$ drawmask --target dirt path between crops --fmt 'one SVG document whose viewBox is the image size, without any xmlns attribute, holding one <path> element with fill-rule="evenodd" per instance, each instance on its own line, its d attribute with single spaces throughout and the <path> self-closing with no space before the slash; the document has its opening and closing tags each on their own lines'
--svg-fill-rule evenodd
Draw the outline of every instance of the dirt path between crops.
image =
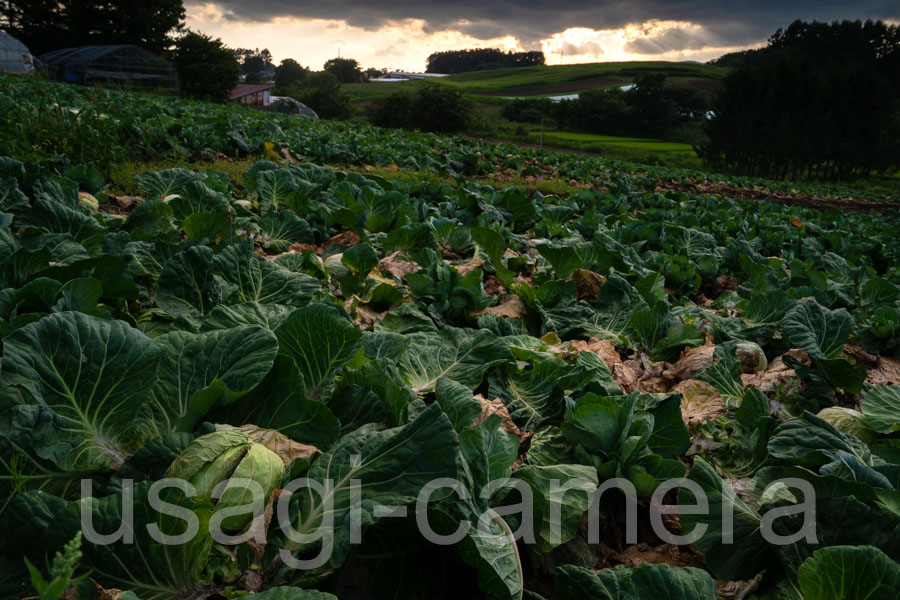
<svg viewBox="0 0 900 600">
<path fill-rule="evenodd" d="M 842 198 L 777 191 L 761 186 L 741 186 L 725 182 L 706 181 L 696 182 L 682 180 L 674 181 L 659 179 L 655 190 L 663 193 L 667 191 L 683 192 L 694 195 L 715 195 L 739 199 L 764 200 L 789 205 L 806 207 L 821 210 L 839 209 L 857 212 L 900 210 L 900 202 L 892 201 L 872 201 L 848 197 Z M 536 144 L 491 137 L 461 136 L 472 140 L 509 144 L 524 148 L 541 148 Z M 543 150 L 570 154 L 603 157 L 602 154 L 579 150 L 544 145 Z"/>
<path fill-rule="evenodd" d="M 806 207 L 821 210 L 839 209 L 860 212 L 895 210 L 900 210 L 900 202 L 888 201 L 871 201 L 849 197 L 841 198 L 817 195 L 795 194 L 772 190 L 762 186 L 739 186 L 725 182 L 677 182 L 660 180 L 657 185 L 657 192 L 672 191 L 698 195 L 716 195 L 726 197 L 756 200 L 765 200 L 790 205 Z"/>
</svg>

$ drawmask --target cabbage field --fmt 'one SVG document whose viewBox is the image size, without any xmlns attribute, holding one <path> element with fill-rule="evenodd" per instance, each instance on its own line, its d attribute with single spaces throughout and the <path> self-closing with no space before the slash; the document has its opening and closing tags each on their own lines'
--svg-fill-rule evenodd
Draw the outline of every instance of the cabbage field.
<svg viewBox="0 0 900 600">
<path fill-rule="evenodd" d="M 0 596 L 136 600 L 259 598 L 263 600 L 382 599 L 895 600 L 900 594 L 900 215 L 891 200 L 875 192 L 734 179 L 345 123 L 315 122 L 245 109 L 4 78 L 0 80 L 0 472 Z M 112 166 L 125 160 L 192 165 L 150 169 L 135 175 L 129 195 L 110 187 Z M 249 159 L 239 177 L 205 167 L 204 160 Z M 565 195 L 536 190 L 549 180 L 564 182 Z"/>
</svg>

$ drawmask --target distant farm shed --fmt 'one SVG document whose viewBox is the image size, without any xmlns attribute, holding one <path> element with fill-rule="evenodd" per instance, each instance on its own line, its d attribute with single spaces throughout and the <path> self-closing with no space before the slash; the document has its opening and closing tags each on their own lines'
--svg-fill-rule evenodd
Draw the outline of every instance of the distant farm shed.
<svg viewBox="0 0 900 600">
<path fill-rule="evenodd" d="M 230 96 L 230 100 L 235 100 L 245 105 L 255 107 L 268 107 L 271 102 L 270 91 L 274 87 L 274 83 L 251 84 L 243 84 L 239 85 L 233 89 Z"/>
<path fill-rule="evenodd" d="M 175 70 L 167 61 L 138 46 L 132 45 L 98 45 L 61 49 L 42 55 L 39 59 L 46 67 L 51 78 L 57 81 L 86 85 L 109 84 L 144 89 L 165 90 L 174 92 L 178 91 L 178 82 Z"/>
<path fill-rule="evenodd" d="M 0 31 L 0 73 L 23 74 L 31 74 L 34 70 L 34 59 L 28 48 L 24 44 L 14 37 L 5 32 Z"/>
</svg>

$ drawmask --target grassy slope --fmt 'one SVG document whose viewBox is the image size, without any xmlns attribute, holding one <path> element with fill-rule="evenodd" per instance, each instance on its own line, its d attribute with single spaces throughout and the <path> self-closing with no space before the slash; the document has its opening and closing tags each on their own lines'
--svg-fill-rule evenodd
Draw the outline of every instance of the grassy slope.
<svg viewBox="0 0 900 600">
<path fill-rule="evenodd" d="M 665 73 L 671 77 L 691 79 L 722 79 L 729 69 L 701 64 L 657 61 L 653 62 L 616 62 L 553 66 L 535 66 L 470 72 L 439 78 L 431 78 L 427 81 L 453 87 L 467 93 L 506 91 L 544 86 L 552 86 L 595 79 L 614 79 L 628 84 L 637 75 L 652 73 Z M 422 80 L 399 83 L 379 83 L 345 84 L 344 88 L 355 102 L 365 101 L 389 94 L 398 89 L 414 89 L 425 84 Z"/>
<path fill-rule="evenodd" d="M 567 147 L 588 151 L 601 151 L 606 146 L 616 146 L 636 150 L 645 150 L 654 152 L 694 154 L 693 147 L 689 144 L 667 142 L 650 139 L 620 137 L 559 131 L 543 131 L 543 142 L 548 145 Z M 540 136 L 539 132 L 531 131 L 528 136 L 535 139 L 528 141 L 537 141 Z"/>
<path fill-rule="evenodd" d="M 619 78 L 626 82 L 641 74 L 654 73 L 665 73 L 672 77 L 694 77 L 720 79 L 727 73 L 727 69 L 700 64 L 667 62 L 616 62 L 553 66 L 538 66 L 470 72 L 437 79 L 440 84 L 452 86 L 467 92 L 498 91 L 554 85 L 591 79 L 610 78 Z"/>
<path fill-rule="evenodd" d="M 663 73 L 686 83 L 700 80 L 721 79 L 727 74 L 728 69 L 701 64 L 655 61 L 651 62 L 615 62 L 552 66 L 521 67 L 464 73 L 441 78 L 432 78 L 427 81 L 414 81 L 398 83 L 377 83 L 345 84 L 344 89 L 358 108 L 363 109 L 371 102 L 401 89 L 413 90 L 433 82 L 455 88 L 468 94 L 506 92 L 515 96 L 517 90 L 526 90 L 535 97 L 565 93 L 553 90 L 554 86 L 564 86 L 584 82 L 589 87 L 607 87 L 629 83 L 638 75 L 652 73 Z M 604 153 L 612 147 L 664 154 L 678 153 L 693 156 L 693 149 L 688 144 L 676 144 L 652 140 L 638 140 L 565 132 L 545 132 L 544 143 L 564 148 Z M 538 133 L 530 131 L 527 139 L 505 133 L 504 129 L 513 130 L 517 124 L 509 123 L 501 118 L 499 108 L 509 100 L 501 97 L 476 95 L 471 98 L 477 102 L 477 108 L 488 121 L 502 126 L 492 133 L 498 137 L 533 142 L 538 142 Z M 547 87 L 546 93 L 540 93 L 540 87 Z"/>
</svg>

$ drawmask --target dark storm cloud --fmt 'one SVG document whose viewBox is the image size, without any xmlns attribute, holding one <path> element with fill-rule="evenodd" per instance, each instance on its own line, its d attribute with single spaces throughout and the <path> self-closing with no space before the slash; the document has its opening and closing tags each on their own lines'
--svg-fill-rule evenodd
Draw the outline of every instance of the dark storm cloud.
<svg viewBox="0 0 900 600">
<path fill-rule="evenodd" d="M 349 25 L 376 30 L 390 21 L 412 18 L 425 20 L 427 31 L 456 30 L 482 40 L 512 34 L 525 46 L 534 46 L 539 40 L 571 27 L 609 29 L 653 19 L 689 21 L 704 26 L 706 38 L 673 33 L 667 36 L 666 45 L 687 44 L 691 47 L 706 40 L 722 45 L 743 45 L 763 40 L 780 27 L 784 27 L 795 19 L 818 20 L 881 18 L 886 19 L 900 18 L 900 3 L 896 0 L 730 0 L 472 0 L 442 1 L 430 0 L 275 0 L 263 2 L 247 0 L 212 0 L 225 11 L 227 19 L 243 21 L 265 21 L 284 16 L 345 20 Z"/>
</svg>

